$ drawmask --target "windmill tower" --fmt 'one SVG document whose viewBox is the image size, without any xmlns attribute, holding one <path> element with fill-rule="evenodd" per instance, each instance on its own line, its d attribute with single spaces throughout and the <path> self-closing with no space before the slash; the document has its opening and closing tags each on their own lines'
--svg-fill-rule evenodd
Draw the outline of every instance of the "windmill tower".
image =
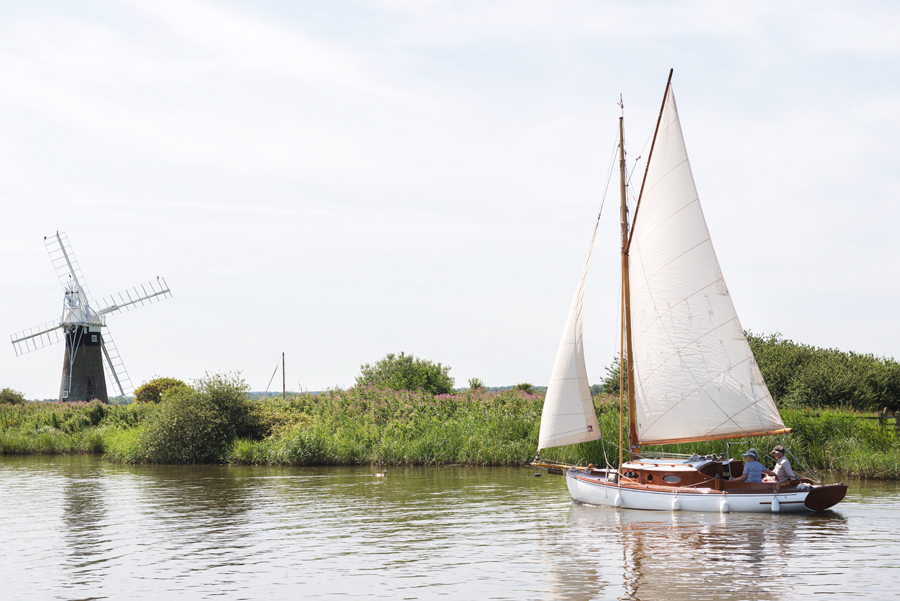
<svg viewBox="0 0 900 601">
<path fill-rule="evenodd" d="M 171 296 L 165 280 L 161 278 L 102 299 L 100 303 L 94 303 L 87 288 L 83 275 L 64 233 L 57 233 L 44 239 L 59 280 L 64 290 L 64 300 L 61 318 L 12 335 L 12 343 L 18 356 L 65 340 L 65 351 L 59 397 L 59 401 L 86 401 L 95 398 L 108 403 L 107 378 L 113 385 L 114 395 L 123 396 L 132 390 L 132 385 L 108 329 L 104 332 L 107 315 L 130 310 L 138 306 L 155 302 Z"/>
</svg>

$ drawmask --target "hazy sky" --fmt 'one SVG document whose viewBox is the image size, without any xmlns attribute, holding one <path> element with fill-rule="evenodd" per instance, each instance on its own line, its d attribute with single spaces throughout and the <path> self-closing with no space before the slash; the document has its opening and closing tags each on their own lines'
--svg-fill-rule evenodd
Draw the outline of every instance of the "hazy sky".
<svg viewBox="0 0 900 601">
<path fill-rule="evenodd" d="M 4 3 L 0 9 L 0 242 L 2 328 L 7 335 L 59 317 L 63 298 L 42 237 L 65 230 L 96 298 L 163 276 L 173 290 L 172 299 L 109 319 L 110 329 L 135 385 L 158 374 L 190 380 L 210 371 L 241 371 L 254 390 L 263 390 L 284 351 L 289 389 L 351 386 L 361 364 L 400 350 L 447 364 L 460 387 L 473 375 L 489 385 L 547 382 L 597 214 L 616 137 L 619 93 L 624 94 L 628 156 L 636 160 L 652 131 L 670 67 L 697 188 L 726 279 L 744 328 L 821 346 L 900 357 L 900 280 L 898 274 L 900 203 L 900 5 L 890 2 L 443 2 L 150 1 Z M 618 293 L 617 190 L 613 185 L 603 214 L 587 295 L 585 334 L 589 378 L 595 383 L 617 351 L 616 298 Z M 9 341 L 0 356 L 0 387 L 10 386 L 35 399 L 57 396 L 64 349 L 60 344 L 17 358 Z"/>
</svg>

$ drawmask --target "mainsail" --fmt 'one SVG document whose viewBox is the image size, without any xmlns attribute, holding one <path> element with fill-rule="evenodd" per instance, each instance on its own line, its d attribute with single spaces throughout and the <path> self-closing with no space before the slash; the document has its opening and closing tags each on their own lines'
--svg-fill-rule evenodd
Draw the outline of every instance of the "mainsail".
<svg viewBox="0 0 900 601">
<path fill-rule="evenodd" d="M 544 402 L 538 446 L 538 450 L 547 448 L 585 442 L 601 438 L 586 372 L 582 334 L 584 294 L 590 259 L 597 230 L 595 225 L 595 232 L 564 330 Z"/>
<path fill-rule="evenodd" d="M 629 255 L 631 327 L 635 380 L 635 414 L 639 445 L 731 438 L 779 432 L 784 426 L 746 340 L 719 267 L 694 184 L 671 86 L 668 87 L 634 223 Z"/>
</svg>

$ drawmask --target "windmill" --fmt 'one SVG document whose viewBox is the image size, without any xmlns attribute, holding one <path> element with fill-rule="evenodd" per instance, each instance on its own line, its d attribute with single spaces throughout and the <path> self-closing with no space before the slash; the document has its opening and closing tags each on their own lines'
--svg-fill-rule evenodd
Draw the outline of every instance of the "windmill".
<svg viewBox="0 0 900 601">
<path fill-rule="evenodd" d="M 132 390 L 132 385 L 109 331 L 102 331 L 106 326 L 106 316 L 122 311 L 129 311 L 138 306 L 155 302 L 171 296 L 165 280 L 161 278 L 102 299 L 96 305 L 90 295 L 82 273 L 72 251 L 65 233 L 58 232 L 44 239 L 58 278 L 64 290 L 63 310 L 59 322 L 54 321 L 11 335 L 12 343 L 18 356 L 65 340 L 65 351 L 59 397 L 60 401 L 83 401 L 95 399 L 108 403 L 107 378 L 114 384 L 114 392 L 121 396 Z"/>
</svg>

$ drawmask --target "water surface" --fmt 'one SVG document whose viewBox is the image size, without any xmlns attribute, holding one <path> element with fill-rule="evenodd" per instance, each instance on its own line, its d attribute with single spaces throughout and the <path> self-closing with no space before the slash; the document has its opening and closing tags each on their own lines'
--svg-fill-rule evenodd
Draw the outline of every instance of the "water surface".
<svg viewBox="0 0 900 601">
<path fill-rule="evenodd" d="M 92 456 L 0 457 L 0 595 L 4 599 L 272 599 L 322 598 L 415 599 L 604 599 L 736 600 L 838 598 L 892 599 L 900 595 L 900 539 L 895 528 L 900 511 L 899 484 L 852 482 L 848 497 L 832 511 L 809 515 L 662 513 L 573 505 L 562 478 L 545 475 L 536 479 L 529 468 L 417 468 L 389 470 L 384 479 L 363 468 L 262 468 L 215 466 L 120 466 Z"/>
</svg>

